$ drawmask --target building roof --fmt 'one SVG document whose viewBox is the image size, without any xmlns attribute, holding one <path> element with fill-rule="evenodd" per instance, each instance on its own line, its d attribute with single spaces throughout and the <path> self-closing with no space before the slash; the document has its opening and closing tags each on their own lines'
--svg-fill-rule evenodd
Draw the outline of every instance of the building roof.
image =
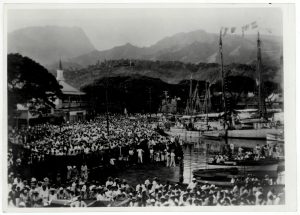
<svg viewBox="0 0 300 215">
<path fill-rule="evenodd" d="M 67 83 L 65 81 L 64 74 L 63 76 L 64 71 L 63 70 L 61 60 L 59 62 L 59 69 L 57 69 L 57 76 L 56 78 L 58 82 L 63 88 L 61 90 L 63 94 L 70 95 L 85 95 L 85 93 L 80 91 L 77 89 L 73 87 Z"/>
<path fill-rule="evenodd" d="M 74 95 L 85 95 L 85 93 L 80 91 L 68 84 L 64 81 L 62 80 L 57 81 L 59 82 L 59 83 L 63 88 L 61 90 L 63 94 Z"/>
</svg>

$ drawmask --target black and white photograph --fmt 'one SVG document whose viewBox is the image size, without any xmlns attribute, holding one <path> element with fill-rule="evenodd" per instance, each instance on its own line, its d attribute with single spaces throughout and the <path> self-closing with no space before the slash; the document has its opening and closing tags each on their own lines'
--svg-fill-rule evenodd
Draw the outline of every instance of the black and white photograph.
<svg viewBox="0 0 300 215">
<path fill-rule="evenodd" d="M 180 5 L 98 4 L 12 4 L 6 3 L 4 16 L 5 48 L 4 57 L 5 119 L 3 132 L 6 136 L 4 144 L 3 200 L 6 210 L 33 211 L 38 208 L 46 210 L 76 208 L 148 208 L 162 210 L 173 207 L 183 210 L 197 210 L 236 208 L 250 210 L 259 206 L 264 209 L 285 208 L 297 199 L 286 197 L 295 193 L 296 166 L 288 160 L 296 158 L 293 122 L 294 116 L 289 110 L 287 91 L 293 89 L 288 77 L 293 77 L 294 71 L 285 69 L 288 64 L 289 45 L 284 42 L 289 39 L 289 29 L 286 24 L 286 11 L 294 7 L 282 4 L 213 4 Z"/>
</svg>

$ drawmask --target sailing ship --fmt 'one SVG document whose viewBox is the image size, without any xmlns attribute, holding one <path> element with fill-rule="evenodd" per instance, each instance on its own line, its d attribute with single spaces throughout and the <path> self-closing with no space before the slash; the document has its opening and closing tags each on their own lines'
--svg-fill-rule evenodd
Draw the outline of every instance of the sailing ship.
<svg viewBox="0 0 300 215">
<path fill-rule="evenodd" d="M 224 72 L 223 60 L 222 41 L 222 33 L 220 30 L 220 41 L 219 48 L 221 65 L 222 83 L 222 96 L 224 111 L 224 128 L 221 130 L 204 132 L 203 135 L 204 137 L 213 138 L 218 138 L 222 137 L 229 138 L 254 139 L 267 139 L 267 134 L 271 134 L 278 135 L 282 133 L 283 129 L 281 128 L 272 127 L 271 123 L 266 119 L 266 113 L 265 98 L 263 97 L 262 76 L 261 69 L 262 69 L 261 46 L 261 42 L 259 32 L 257 38 L 257 68 L 258 78 L 257 82 L 258 86 L 258 104 L 259 118 L 257 119 L 248 120 L 248 125 L 250 120 L 253 128 L 247 129 L 239 129 L 234 126 L 234 122 L 231 118 L 232 124 L 230 122 L 231 113 L 227 110 L 227 106 L 226 104 L 228 100 L 227 93 L 225 90 L 225 86 L 224 79 L 225 81 Z"/>
<path fill-rule="evenodd" d="M 193 91 L 193 79 L 191 73 L 189 95 L 187 100 L 187 104 L 185 110 L 185 115 L 177 120 L 180 121 L 179 126 L 172 126 L 169 131 L 166 131 L 166 133 L 172 136 L 177 136 L 181 137 L 184 141 L 192 141 L 197 139 L 202 136 L 202 132 L 214 129 L 221 129 L 221 125 L 219 119 L 222 113 L 209 113 L 211 105 L 210 97 L 210 88 L 211 84 L 207 82 L 205 84 L 205 89 L 204 96 L 200 97 L 199 90 L 199 83 L 198 81 Z"/>
</svg>

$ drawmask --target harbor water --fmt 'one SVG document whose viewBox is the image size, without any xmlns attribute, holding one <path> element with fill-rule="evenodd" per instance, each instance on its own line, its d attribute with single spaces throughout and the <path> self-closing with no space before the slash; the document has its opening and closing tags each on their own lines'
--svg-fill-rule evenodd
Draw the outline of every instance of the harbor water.
<svg viewBox="0 0 300 215">
<path fill-rule="evenodd" d="M 226 143 L 224 139 L 220 140 L 214 140 L 199 138 L 194 138 L 193 141 L 184 142 L 186 143 L 183 146 L 184 153 L 183 168 L 183 183 L 189 183 L 193 176 L 192 171 L 199 169 L 205 169 L 206 167 L 208 157 L 214 154 L 218 153 L 222 154 L 225 144 L 233 144 L 236 152 L 239 147 L 246 149 L 254 149 L 257 145 L 262 146 L 268 144 L 272 146 L 276 144 L 279 148 L 280 156 L 284 156 L 284 144 L 272 141 L 258 140 L 233 139 L 228 139 Z M 280 172 L 280 176 L 282 177 L 283 172 Z"/>
<path fill-rule="evenodd" d="M 183 147 L 184 157 L 183 161 L 178 163 L 175 167 L 167 167 L 163 164 L 154 164 L 136 165 L 129 167 L 114 169 L 103 171 L 99 169 L 95 169 L 93 172 L 95 173 L 93 178 L 105 180 L 109 176 L 122 178 L 135 185 L 139 183 L 143 183 L 147 179 L 152 179 L 156 177 L 160 179 L 160 181 L 164 182 L 169 181 L 174 183 L 181 182 L 186 183 L 190 183 L 193 177 L 193 171 L 199 169 L 206 169 L 207 158 L 212 154 L 221 153 L 224 148 L 225 144 L 234 144 L 236 152 L 240 146 L 246 149 L 252 149 L 258 145 L 263 146 L 267 144 L 267 141 L 257 140 L 229 139 L 227 143 L 223 140 L 213 140 L 198 138 L 193 141 L 189 142 L 185 142 L 182 146 Z M 271 145 L 277 144 L 279 148 L 280 154 L 282 156 L 284 156 L 284 144 L 275 142 L 268 142 Z M 281 181 L 284 181 L 284 172 L 280 172 L 277 176 L 281 178 Z"/>
</svg>

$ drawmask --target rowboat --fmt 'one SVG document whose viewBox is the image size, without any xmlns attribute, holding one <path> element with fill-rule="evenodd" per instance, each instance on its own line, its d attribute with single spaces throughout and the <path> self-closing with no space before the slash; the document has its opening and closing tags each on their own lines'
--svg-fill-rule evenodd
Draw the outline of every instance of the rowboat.
<svg viewBox="0 0 300 215">
<path fill-rule="evenodd" d="M 244 177 L 244 174 L 241 174 L 238 168 L 227 168 L 207 169 L 202 169 L 194 170 L 193 173 L 194 178 L 196 178 L 196 181 L 200 184 L 213 184 L 217 186 L 232 186 L 231 180 L 233 179 L 231 178 L 239 178 Z"/>
<path fill-rule="evenodd" d="M 230 168 L 235 167 L 239 169 L 237 170 L 244 171 L 276 171 L 278 170 L 279 162 L 281 162 L 277 159 L 262 159 L 257 161 L 253 160 L 240 160 L 242 161 L 237 160 L 229 161 L 225 161 L 221 163 L 211 162 L 207 162 L 207 168 L 210 169 L 226 168 Z"/>
</svg>

